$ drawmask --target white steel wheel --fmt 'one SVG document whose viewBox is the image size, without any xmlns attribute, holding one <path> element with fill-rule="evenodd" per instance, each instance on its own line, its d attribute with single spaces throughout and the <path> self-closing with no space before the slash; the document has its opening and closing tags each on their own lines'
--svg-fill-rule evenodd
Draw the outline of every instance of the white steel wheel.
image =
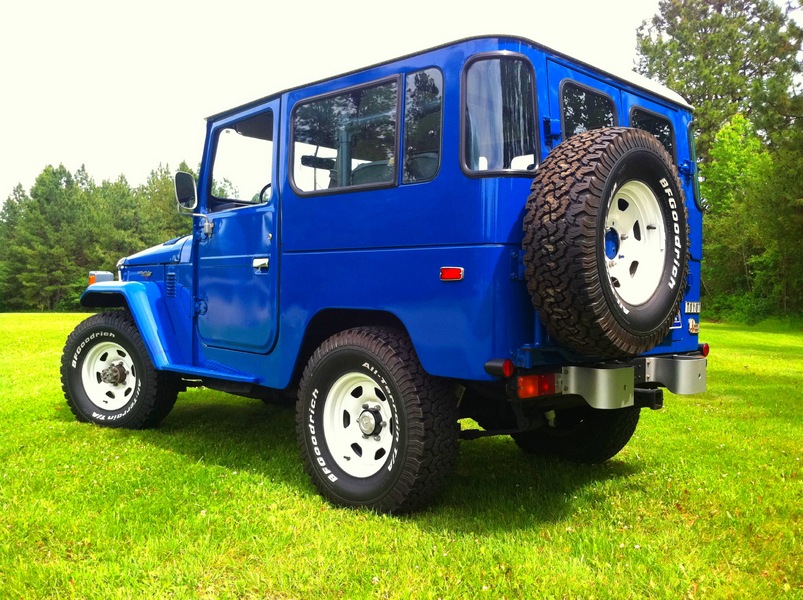
<svg viewBox="0 0 803 600">
<path fill-rule="evenodd" d="M 607 274 L 616 294 L 625 302 L 633 306 L 643 305 L 654 295 L 663 278 L 667 236 L 661 206 L 652 189 L 646 183 L 636 180 L 629 180 L 611 198 L 605 225 L 605 249 Z"/>
<path fill-rule="evenodd" d="M 155 426 L 169 413 L 176 401 L 180 383 L 173 374 L 156 370 L 149 357 L 147 349 L 131 314 L 125 310 L 114 310 L 93 315 L 78 325 L 68 337 L 62 354 L 61 369 L 62 386 L 68 406 L 79 421 L 95 423 L 102 426 L 136 429 Z"/>
<path fill-rule="evenodd" d="M 99 408 L 108 411 L 116 411 L 126 405 L 132 398 L 138 384 L 136 366 L 130 353 L 122 346 L 113 342 L 102 342 L 90 348 L 84 360 L 81 375 L 84 390 L 88 399 Z"/>
<path fill-rule="evenodd" d="M 393 439 L 395 423 L 386 397 L 374 379 L 363 373 L 351 372 L 342 376 L 332 385 L 326 399 L 323 417 L 326 443 L 334 461 L 345 473 L 354 477 L 362 478 L 369 477 L 377 473 L 389 459 Z"/>
<path fill-rule="evenodd" d="M 435 497 L 456 458 L 458 429 L 456 403 L 448 385 L 424 372 L 411 341 L 404 331 L 392 328 L 366 326 L 339 332 L 324 341 L 311 356 L 300 381 L 296 417 L 296 431 L 305 467 L 318 491 L 326 498 L 338 505 L 368 508 L 387 513 L 409 512 L 425 505 Z"/>
</svg>

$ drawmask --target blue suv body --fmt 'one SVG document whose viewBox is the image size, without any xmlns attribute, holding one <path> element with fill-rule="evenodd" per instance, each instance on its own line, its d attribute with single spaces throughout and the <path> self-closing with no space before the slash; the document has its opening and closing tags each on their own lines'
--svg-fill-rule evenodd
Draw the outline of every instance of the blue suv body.
<svg viewBox="0 0 803 600">
<path fill-rule="evenodd" d="M 660 408 L 663 386 L 677 393 L 704 392 L 706 348 L 698 340 L 702 214 L 697 196 L 691 109 L 679 95 L 634 75 L 614 76 L 523 38 L 494 36 L 467 39 L 285 91 L 210 117 L 197 185 L 188 174 L 176 174 L 178 204 L 193 215 L 193 234 L 120 260 L 118 277 L 100 275 L 81 297 L 84 306 L 120 309 L 99 314 L 78 327 L 68 341 L 61 373 L 68 402 L 79 419 L 131 428 L 157 424 L 172 408 L 177 392 L 189 385 L 204 385 L 252 397 L 297 396 L 297 430 L 306 466 L 319 491 L 333 502 L 399 512 L 423 506 L 439 488 L 456 452 L 460 417 L 473 417 L 485 430 L 466 431 L 462 437 L 508 432 L 525 451 L 591 461 L 607 460 L 629 441 L 642 407 Z"/>
</svg>

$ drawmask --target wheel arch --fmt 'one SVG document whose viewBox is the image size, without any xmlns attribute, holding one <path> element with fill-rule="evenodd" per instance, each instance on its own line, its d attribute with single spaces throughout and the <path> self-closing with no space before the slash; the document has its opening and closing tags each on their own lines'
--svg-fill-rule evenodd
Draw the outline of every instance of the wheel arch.
<svg viewBox="0 0 803 600">
<path fill-rule="evenodd" d="M 174 346 L 166 333 L 174 330 L 165 309 L 161 291 L 156 284 L 144 282 L 121 282 L 115 281 L 92 284 L 82 295 L 80 301 L 81 305 L 88 308 L 113 309 L 126 309 L 132 315 L 148 351 L 151 360 L 156 370 L 163 370 L 171 365 L 181 364 L 179 349 Z"/>
<path fill-rule="evenodd" d="M 308 323 L 296 356 L 296 360 L 291 378 L 291 382 L 295 383 L 299 381 L 305 367 L 315 350 L 328 338 L 340 332 L 357 327 L 371 326 L 395 328 L 401 330 L 410 338 L 409 331 L 401 320 L 394 314 L 386 311 L 358 309 L 323 309 L 314 315 Z"/>
</svg>

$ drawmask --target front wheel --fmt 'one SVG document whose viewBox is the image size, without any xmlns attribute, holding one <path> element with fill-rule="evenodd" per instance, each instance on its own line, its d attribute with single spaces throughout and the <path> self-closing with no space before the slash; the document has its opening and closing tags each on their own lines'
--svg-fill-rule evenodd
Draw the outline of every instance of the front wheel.
<svg viewBox="0 0 803 600">
<path fill-rule="evenodd" d="M 302 377 L 297 408 L 297 434 L 305 466 L 319 492 L 337 505 L 370 507 L 381 512 L 406 512 L 422 507 L 430 501 L 441 487 L 456 458 L 458 429 L 455 404 L 444 384 L 424 372 L 408 338 L 397 330 L 378 328 L 359 328 L 336 334 L 321 345 L 310 359 Z"/>
<path fill-rule="evenodd" d="M 103 426 L 135 429 L 155 426 L 169 413 L 175 403 L 179 389 L 177 378 L 155 369 L 131 314 L 127 311 L 117 310 L 97 314 L 80 323 L 68 337 L 62 356 L 61 373 L 62 387 L 69 407 L 79 421 L 92 422 Z"/>
</svg>

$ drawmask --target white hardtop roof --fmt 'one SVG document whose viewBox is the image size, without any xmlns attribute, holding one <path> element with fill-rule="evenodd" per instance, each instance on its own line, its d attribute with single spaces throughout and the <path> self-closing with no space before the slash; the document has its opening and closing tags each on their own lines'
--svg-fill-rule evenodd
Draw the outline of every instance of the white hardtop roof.
<svg viewBox="0 0 803 600">
<path fill-rule="evenodd" d="M 691 111 L 691 106 L 681 95 L 658 82 L 654 81 L 635 72 L 611 65 L 606 65 L 576 47 L 569 48 L 565 37 L 549 41 L 537 41 L 526 35 L 510 33 L 500 34 L 490 34 L 486 33 L 459 38 L 446 43 L 424 36 L 417 38 L 417 43 L 406 37 L 378 48 L 374 47 L 360 48 L 359 52 L 345 50 L 342 55 L 332 51 L 331 61 L 318 61 L 304 64 L 301 68 L 272 79 L 272 86 L 277 91 L 261 99 L 212 115 L 209 120 L 232 113 L 244 107 L 256 104 L 268 98 L 276 97 L 287 91 L 391 62 L 407 56 L 413 56 L 475 39 L 518 39 L 553 54 L 561 56 L 644 90 Z M 336 61 L 340 67 L 333 74 L 331 66 Z M 322 71 L 328 67 L 328 72 Z"/>
<path fill-rule="evenodd" d="M 554 44 L 547 45 L 542 43 L 530 40 L 536 45 L 541 46 L 557 54 L 563 55 L 587 65 L 596 70 L 601 71 L 668 100 L 689 109 L 693 108 L 680 94 L 660 83 L 631 70 L 627 70 L 608 65 L 601 64 L 590 57 L 584 57 L 582 51 L 563 50 Z"/>
</svg>

